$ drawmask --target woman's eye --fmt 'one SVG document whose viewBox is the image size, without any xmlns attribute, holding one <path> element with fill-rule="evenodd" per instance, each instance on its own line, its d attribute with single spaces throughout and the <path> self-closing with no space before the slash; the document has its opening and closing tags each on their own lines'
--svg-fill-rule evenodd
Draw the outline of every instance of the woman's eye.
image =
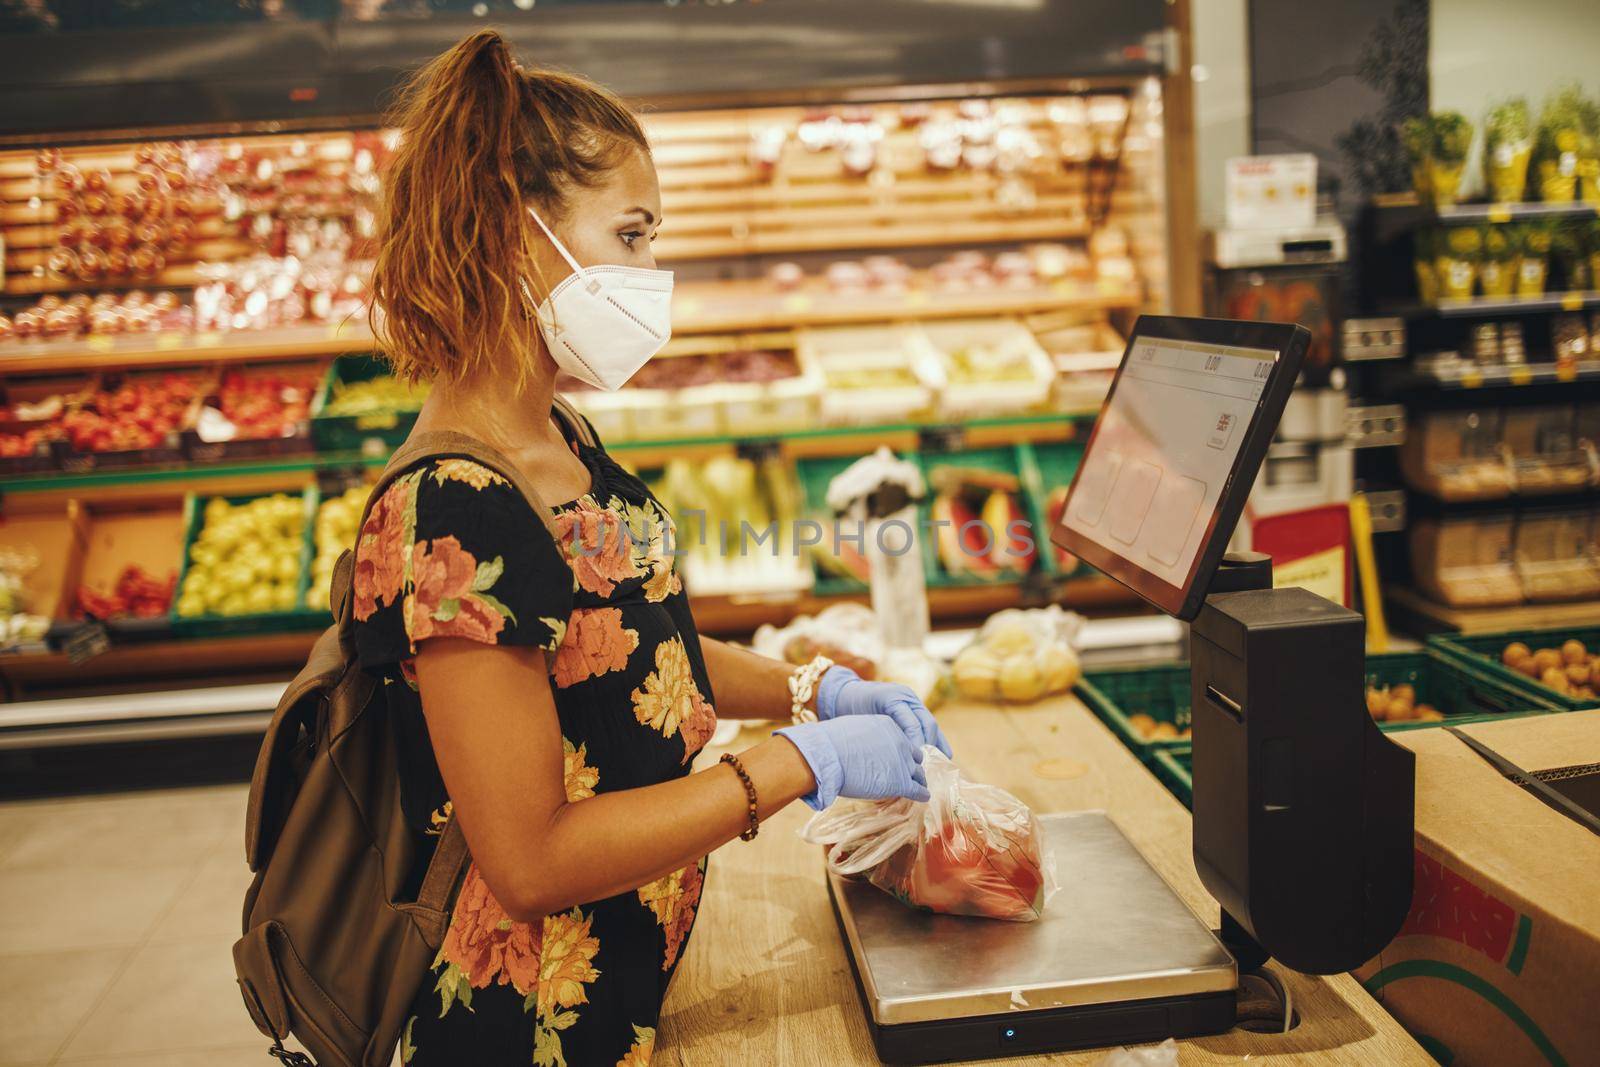
<svg viewBox="0 0 1600 1067">
<path fill-rule="evenodd" d="M 625 246 L 631 250 L 634 246 L 634 244 L 639 238 L 644 236 L 643 231 L 629 231 L 619 235 Z"/>
</svg>

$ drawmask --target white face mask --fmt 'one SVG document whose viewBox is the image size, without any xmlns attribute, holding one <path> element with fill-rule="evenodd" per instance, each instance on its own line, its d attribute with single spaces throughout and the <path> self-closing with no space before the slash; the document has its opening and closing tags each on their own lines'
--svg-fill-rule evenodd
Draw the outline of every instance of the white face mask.
<svg viewBox="0 0 1600 1067">
<path fill-rule="evenodd" d="M 580 380 L 603 390 L 617 390 L 666 344 L 671 335 L 672 272 L 616 265 L 580 266 L 532 208 L 527 210 L 574 272 L 555 287 L 536 310 L 539 328 L 558 366 Z M 523 279 L 523 293 L 532 303 L 532 295 Z"/>
</svg>

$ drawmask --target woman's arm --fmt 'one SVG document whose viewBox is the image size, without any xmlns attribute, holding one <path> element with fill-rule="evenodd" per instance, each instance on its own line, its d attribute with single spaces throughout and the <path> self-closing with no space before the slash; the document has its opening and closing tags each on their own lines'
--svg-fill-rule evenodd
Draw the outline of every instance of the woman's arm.
<svg viewBox="0 0 1600 1067">
<path fill-rule="evenodd" d="M 742 783 L 732 768 L 721 764 L 680 779 L 569 802 L 565 791 L 562 737 L 542 651 L 516 647 L 493 647 L 465 639 L 437 638 L 421 643 L 415 663 L 430 738 L 458 820 L 485 880 L 509 915 L 523 922 L 636 888 L 685 866 L 739 835 L 748 825 L 748 803 Z M 774 736 L 738 755 L 756 787 L 762 819 L 817 788 L 815 778 L 794 743 Z M 783 705 L 777 717 L 788 717 L 784 664 L 776 664 Z M 754 691 L 769 687 L 750 682 Z"/>
<path fill-rule="evenodd" d="M 790 721 L 792 700 L 788 687 L 788 679 L 796 668 L 792 664 L 755 653 L 722 641 L 701 636 L 700 640 L 706 668 L 714 695 L 718 718 Z M 816 688 L 806 706 L 816 711 Z"/>
</svg>

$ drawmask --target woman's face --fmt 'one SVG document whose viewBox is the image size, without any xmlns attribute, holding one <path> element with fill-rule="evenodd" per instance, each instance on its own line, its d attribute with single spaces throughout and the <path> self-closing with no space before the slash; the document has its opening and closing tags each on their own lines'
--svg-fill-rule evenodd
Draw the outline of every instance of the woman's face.
<svg viewBox="0 0 1600 1067">
<path fill-rule="evenodd" d="M 653 162 L 643 151 L 631 153 L 597 185 L 575 190 L 567 199 L 565 216 L 557 222 L 544 218 L 572 255 L 582 266 L 617 265 L 655 269 L 652 241 L 661 223 L 660 190 Z M 544 280 L 547 292 L 572 272 L 570 268 L 531 220 L 538 236 L 535 241 L 540 275 Z"/>
</svg>

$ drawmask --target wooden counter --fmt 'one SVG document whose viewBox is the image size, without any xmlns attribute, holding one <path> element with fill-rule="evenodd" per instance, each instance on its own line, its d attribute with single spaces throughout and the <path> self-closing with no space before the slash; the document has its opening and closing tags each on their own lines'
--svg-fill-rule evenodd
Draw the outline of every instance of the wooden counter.
<svg viewBox="0 0 1600 1067">
<path fill-rule="evenodd" d="M 695 931 L 664 1008 L 654 1063 L 690 1067 L 713 1065 L 835 1065 L 876 1063 L 858 994 L 826 892 L 820 850 L 795 836 L 810 812 L 798 803 L 769 821 L 753 843 L 733 842 L 713 855 Z M 1215 927 L 1219 908 L 1202 887 L 1191 860 L 1190 815 L 1076 699 L 1060 698 L 1013 711 L 953 705 L 938 714 L 963 769 L 978 780 L 1006 786 L 1039 812 L 1103 809 L 1198 913 Z M 1184 1042 L 1179 1053 L 1182 1066 L 1236 1062 L 1249 1055 L 1252 1064 L 1434 1064 L 1430 1058 L 1348 975 L 1324 980 L 1291 974 L 1289 982 L 1301 1024 L 1288 1035 L 1233 1033 Z M 1105 1050 L 989 1061 L 1013 1065 L 1096 1064 Z M 730 748 L 743 748 L 766 733 L 747 730 Z M 714 761 L 720 749 L 700 757 Z"/>
</svg>

